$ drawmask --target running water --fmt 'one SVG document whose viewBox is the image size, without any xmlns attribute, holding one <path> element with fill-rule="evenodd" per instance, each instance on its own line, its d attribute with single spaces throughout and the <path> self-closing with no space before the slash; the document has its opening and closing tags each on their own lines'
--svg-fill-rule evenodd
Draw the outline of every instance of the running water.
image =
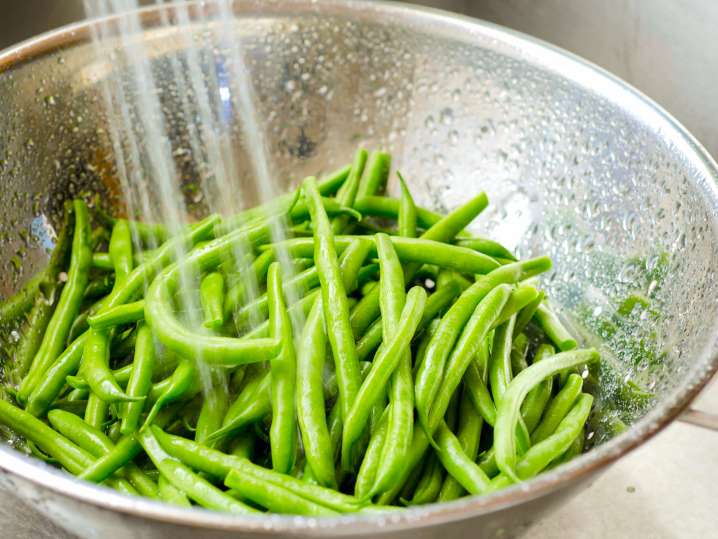
<svg viewBox="0 0 718 539">
<path fill-rule="evenodd" d="M 255 107 L 255 94 L 230 0 L 212 2 L 156 1 L 160 16 L 157 28 L 169 30 L 163 40 L 172 44 L 174 50 L 166 52 L 166 68 L 158 79 L 157 45 L 145 39 L 142 17 L 137 0 L 84 0 L 88 19 L 97 19 L 92 26 L 93 42 L 99 57 L 107 62 L 109 76 L 101 82 L 117 173 L 129 219 L 163 223 L 172 234 L 178 234 L 188 223 L 189 212 L 182 189 L 183 164 L 189 160 L 199 191 L 196 196 L 210 212 L 226 216 L 237 214 L 254 191 L 262 202 L 270 201 L 279 194 L 263 130 L 262 121 Z M 198 304 L 199 275 L 185 264 L 181 277 L 179 303 L 185 324 L 201 329 L 201 311 Z M 249 246 L 239 240 L 234 246 L 232 259 L 238 278 L 236 283 L 244 288 L 243 302 L 248 305 L 259 295 L 258 286 L 251 265 L 253 258 Z M 243 143 L 254 173 L 250 194 L 242 184 L 233 121 L 239 118 Z M 279 242 L 285 238 L 286 223 L 280 218 L 269 219 L 272 241 Z M 294 271 L 287 253 L 280 249 L 275 253 L 286 282 Z M 197 361 L 206 392 L 213 383 L 226 382 Z M 289 303 L 299 300 L 299 290 L 287 289 Z M 257 312 L 249 312 L 250 326 L 262 320 Z M 180 110 L 166 111 L 167 102 L 177 103 Z M 182 136 L 177 136 L 177 117 L 181 119 Z M 175 254 L 180 261 L 187 253 L 180 250 Z M 295 319 L 293 323 L 297 328 L 303 321 Z"/>
</svg>

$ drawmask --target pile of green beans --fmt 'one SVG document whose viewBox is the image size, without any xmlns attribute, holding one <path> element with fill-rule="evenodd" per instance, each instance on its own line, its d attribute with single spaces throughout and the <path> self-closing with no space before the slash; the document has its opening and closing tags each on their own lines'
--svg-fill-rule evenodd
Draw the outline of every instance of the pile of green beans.
<svg viewBox="0 0 718 539">
<path fill-rule="evenodd" d="M 580 348 L 533 279 L 552 267 L 548 257 L 519 260 L 501 244 L 466 231 L 489 203 L 482 192 L 444 216 L 418 206 L 400 173 L 396 198 L 385 195 L 392 165 L 388 153 L 359 150 L 351 164 L 322 180 L 307 177 L 295 191 L 227 219 L 212 215 L 172 237 L 163 226 L 113 217 L 78 200 L 66 205 L 64 224 L 47 268 L 0 307 L 0 325 L 21 333 L 5 376 L 0 422 L 17 434 L 19 446 L 83 479 L 133 495 L 141 495 L 174 504 L 247 514 L 267 512 L 317 516 L 390 510 L 394 506 L 425 504 L 493 492 L 565 462 L 582 452 L 593 398 L 582 390 L 585 366 L 599 359 L 596 350 Z M 276 238 L 272 231 L 286 222 L 286 237 Z"/>
</svg>

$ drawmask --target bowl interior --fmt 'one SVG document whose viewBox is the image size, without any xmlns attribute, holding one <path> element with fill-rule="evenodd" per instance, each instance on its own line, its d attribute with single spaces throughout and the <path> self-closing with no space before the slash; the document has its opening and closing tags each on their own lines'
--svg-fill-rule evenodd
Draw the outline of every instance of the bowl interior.
<svg viewBox="0 0 718 539">
<path fill-rule="evenodd" d="M 589 66 L 495 28 L 369 3 L 348 8 L 335 2 L 245 3 L 242 18 L 231 25 L 242 38 L 276 175 L 287 188 L 306 175 L 330 170 L 348 162 L 357 146 L 387 149 L 408 181 L 418 203 L 441 212 L 452 208 L 483 190 L 492 203 L 472 228 L 504 243 L 522 256 L 550 254 L 556 266 L 541 282 L 568 321 L 588 343 L 602 347 L 603 365 L 591 377 L 599 402 L 594 441 L 605 441 L 619 431 L 619 420 L 630 425 L 652 410 L 659 415 L 684 402 L 692 383 L 711 369 L 715 337 L 718 253 L 716 169 L 700 148 L 654 105 Z M 2 271 L 0 291 L 10 293 L 43 264 L 62 200 L 99 191 L 107 203 L 122 207 L 100 83 L 111 75 L 123 80 L 128 68 L 97 56 L 83 28 L 74 33 L 49 38 L 40 46 L 18 49 L 0 59 L 0 154 Z M 188 34 L 205 51 L 203 69 L 221 71 L 227 58 L 195 23 L 170 28 L 158 26 L 158 18 L 149 14 L 141 41 L 151 53 L 152 70 L 161 88 L 181 182 L 192 212 L 207 211 L 196 184 L 215 181 L 187 146 L 187 131 L 196 125 L 195 119 L 182 113 L 181 96 L 172 85 L 172 61 L 184 61 Z M 234 97 L 229 97 L 222 119 L 240 166 L 246 206 L 255 199 Z"/>
</svg>

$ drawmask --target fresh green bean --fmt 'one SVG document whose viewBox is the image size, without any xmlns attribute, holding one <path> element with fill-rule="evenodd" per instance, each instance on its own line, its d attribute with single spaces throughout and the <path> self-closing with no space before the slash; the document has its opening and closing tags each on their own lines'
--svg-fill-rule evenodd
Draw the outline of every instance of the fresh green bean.
<svg viewBox="0 0 718 539">
<path fill-rule="evenodd" d="M 576 348 L 577 344 L 575 339 L 573 338 L 554 312 L 543 302 L 537 309 L 534 315 L 534 319 L 537 323 L 559 350 L 564 351 L 570 350 Z"/>
<path fill-rule="evenodd" d="M 457 438 L 466 456 L 473 462 L 475 462 L 478 452 L 483 422 L 482 417 L 475 411 L 468 392 L 465 388 L 462 393 L 459 410 L 459 424 L 457 432 Z M 452 476 L 447 476 L 442 485 L 438 494 L 438 501 L 448 501 L 459 498 L 464 492 L 463 486 Z"/>
<path fill-rule="evenodd" d="M 132 239 L 130 227 L 128 221 L 123 219 L 118 219 L 113 226 L 109 244 L 109 254 L 114 272 L 115 276 L 115 282 L 119 285 L 124 281 L 133 269 L 133 258 Z"/>
<path fill-rule="evenodd" d="M 539 442 L 550 436 L 555 430 L 559 423 L 571 408 L 581 392 L 583 384 L 583 380 L 580 375 L 573 373 L 569 375 L 565 384 L 557 394 L 550 402 L 543 415 L 541 421 L 532 433 L 531 439 L 534 444 Z"/>
<path fill-rule="evenodd" d="M 150 429 L 146 429 L 138 433 L 138 439 L 147 454 L 163 476 L 176 488 L 203 507 L 223 511 L 240 514 L 251 514 L 257 511 L 233 498 L 217 488 L 192 471 L 186 466 L 166 453 L 162 448 Z"/>
<path fill-rule="evenodd" d="M 75 219 L 75 226 L 73 238 L 70 265 L 67 281 L 61 292 L 59 300 L 45 332 L 42 342 L 26 376 L 20 386 L 18 393 L 18 397 L 21 402 L 26 402 L 35 387 L 44 376 L 47 370 L 60 354 L 69 333 L 71 325 L 78 313 L 85 289 L 88 283 L 92 252 L 89 243 L 91 233 L 87 208 L 84 202 L 76 199 L 73 203 Z"/>
<path fill-rule="evenodd" d="M 132 366 L 126 389 L 127 394 L 132 397 L 148 397 L 152 384 L 152 377 L 155 365 L 155 346 L 151 330 L 143 323 L 139 323 L 137 330 L 137 336 Z M 121 404 L 121 421 L 120 432 L 126 435 L 134 433 L 137 429 L 146 404 L 142 401 L 136 401 Z"/>
<path fill-rule="evenodd" d="M 170 376 L 168 385 L 154 403 L 148 414 L 142 429 L 152 424 L 155 418 L 162 408 L 171 403 L 179 400 L 186 396 L 193 384 L 194 380 L 198 375 L 196 367 L 193 360 L 183 358 L 179 363 L 174 373 Z"/>
<path fill-rule="evenodd" d="M 306 484 L 300 479 L 258 466 L 245 458 L 226 454 L 216 450 L 208 448 L 185 438 L 168 434 L 153 426 L 152 431 L 161 444 L 165 451 L 194 468 L 219 479 L 224 480 L 231 471 L 235 471 L 242 475 L 251 475 L 264 482 L 273 484 L 316 503 L 339 512 L 350 512 L 358 510 L 362 505 L 356 498 L 324 487 Z"/>
<path fill-rule="evenodd" d="M 509 320 L 498 326 L 495 332 L 489 363 L 489 375 L 490 385 L 494 402 L 499 403 L 501 399 L 512 379 L 513 375 L 511 367 L 511 353 L 513 334 L 513 329 L 515 322 L 515 317 L 509 318 Z"/>
<path fill-rule="evenodd" d="M 502 284 L 510 284 L 533 275 L 535 271 L 540 272 L 550 268 L 550 261 L 540 258 L 503 266 L 480 278 L 469 288 L 463 292 L 445 314 L 437 331 L 428 346 L 425 360 L 419 368 L 416 378 L 416 407 L 420 418 L 425 425 L 427 421 L 429 408 L 436 397 L 442 382 L 446 361 L 460 332 L 482 299 L 495 287 Z"/>
<path fill-rule="evenodd" d="M 515 478 L 504 472 L 491 480 L 491 490 L 508 486 L 513 481 L 529 479 L 547 467 L 551 462 L 561 458 L 564 453 L 570 449 L 575 440 L 579 439 L 591 409 L 593 397 L 587 394 L 582 394 L 568 413 L 562 420 L 553 434 L 535 445 L 521 458 L 516 466 Z"/>
<path fill-rule="evenodd" d="M 271 336 L 283 343 L 279 354 L 270 361 L 272 415 L 272 422 L 270 430 L 270 444 L 273 469 L 282 473 L 288 473 L 293 467 L 297 450 L 297 432 L 295 390 L 297 365 L 293 339 L 292 325 L 284 303 L 279 263 L 275 262 L 270 266 L 268 276 L 268 304 Z"/>
<path fill-rule="evenodd" d="M 516 452 L 515 430 L 520 418 L 520 407 L 527 393 L 546 378 L 567 369 L 599 360 L 599 353 L 594 349 L 586 349 L 560 353 L 533 364 L 528 368 L 520 373 L 512 380 L 498 404 L 496 423 L 494 429 L 494 443 L 496 447 L 496 459 L 499 470 L 514 481 L 518 480 L 515 470 Z"/>
<path fill-rule="evenodd" d="M 436 454 L 432 453 L 428 457 L 427 461 L 424 467 L 423 475 L 417 484 L 411 502 L 412 505 L 418 505 L 436 502 L 444 481 L 444 469 Z"/>
<path fill-rule="evenodd" d="M 241 474 L 236 470 L 231 470 L 225 480 L 225 485 L 247 498 L 275 513 L 294 514 L 312 516 L 326 516 L 335 515 L 336 512 L 293 493 L 285 490 L 272 483 L 263 481 L 250 474 Z"/>
<path fill-rule="evenodd" d="M 387 153 L 379 151 L 372 151 L 370 155 L 356 193 L 356 198 L 374 195 L 383 192 L 387 183 L 391 166 L 391 156 Z"/>
<path fill-rule="evenodd" d="M 405 306 L 400 315 L 400 322 L 391 340 L 386 342 L 374 358 L 369 372 L 352 403 L 344 425 L 342 440 L 342 465 L 349 469 L 349 458 L 351 449 L 363 432 L 367 424 L 372 405 L 376 402 L 394 370 L 400 361 L 402 355 L 407 349 L 421 318 L 426 298 L 425 290 L 419 287 L 414 287 L 408 292 Z"/>
<path fill-rule="evenodd" d="M 315 179 L 311 177 L 304 180 L 304 192 L 310 211 L 314 228 L 314 238 L 315 246 L 314 257 L 320 279 L 322 303 L 328 338 L 334 358 L 343 419 L 348 416 L 350 408 L 356 397 L 358 391 L 360 380 L 355 344 L 349 319 L 349 309 L 346 292 L 339 268 L 331 225 L 320 203 Z"/>
<path fill-rule="evenodd" d="M 96 330 L 105 330 L 115 326 L 130 324 L 143 320 L 144 316 L 145 302 L 142 300 L 134 302 L 120 305 L 103 310 L 102 312 L 88 317 L 88 322 L 90 327 Z"/>
<path fill-rule="evenodd" d="M 487 492 L 490 487 L 490 480 L 483 471 L 465 452 L 460 442 L 442 419 L 437 430 L 437 443 L 439 448 L 437 454 L 442 464 L 449 474 L 465 489 L 471 494 L 475 495 Z"/>
<path fill-rule="evenodd" d="M 164 501 L 171 504 L 183 507 L 191 507 L 191 503 L 184 492 L 178 489 L 162 475 L 159 475 L 158 484 L 159 497 Z"/>
<path fill-rule="evenodd" d="M 360 184 L 362 174 L 364 170 L 367 159 L 367 154 L 366 150 L 360 148 L 356 153 L 352 167 L 346 181 L 339 190 L 336 197 L 339 203 L 346 206 L 353 206 Z M 337 216 L 331 224 L 332 232 L 335 234 L 342 232 L 346 227 L 349 221 L 349 216 Z M 309 205 L 308 198 L 305 191 L 305 199 Z"/>
<path fill-rule="evenodd" d="M 391 488 L 396 480 L 411 441 L 414 421 L 414 400 L 411 351 L 409 346 L 416 329 L 414 328 L 405 348 L 398 352 L 398 362 L 391 375 L 391 382 L 389 392 L 389 413 L 387 430 L 372 495 Z M 380 304 L 382 317 L 384 340 L 388 348 L 391 341 L 401 329 L 400 322 L 403 316 L 411 317 L 404 310 L 407 299 L 402 268 L 389 236 L 379 234 L 375 239 L 381 267 L 380 290 Z M 424 296 L 421 308 L 422 318 L 426 295 L 424 288 L 417 288 Z M 412 232 L 405 229 L 403 232 Z"/>
<path fill-rule="evenodd" d="M 207 328 L 217 330 L 221 328 L 224 323 L 224 313 L 223 309 L 225 292 L 224 279 L 221 273 L 217 272 L 212 272 L 203 277 L 200 287 L 200 296 L 204 319 L 203 325 Z"/>
<path fill-rule="evenodd" d="M 109 333 L 105 330 L 90 329 L 85 344 L 80 372 L 87 382 L 93 393 L 102 400 L 109 403 L 143 400 L 143 397 L 131 397 L 124 393 L 115 380 L 109 367 Z"/>
<path fill-rule="evenodd" d="M 389 408 L 386 408 L 379 419 L 377 420 L 377 424 L 371 435 L 369 443 L 356 477 L 355 486 L 355 495 L 362 500 L 367 500 L 371 498 L 373 488 L 375 484 L 376 474 L 380 464 L 381 456 L 385 443 L 388 425 Z"/>
<path fill-rule="evenodd" d="M 199 443 L 210 445 L 212 444 L 207 441 L 210 435 L 221 427 L 223 419 L 229 405 L 229 394 L 225 371 L 217 369 L 210 369 L 210 387 L 204 389 L 203 401 L 197 421 L 195 432 L 195 440 Z"/>
<path fill-rule="evenodd" d="M 204 362 L 216 366 L 232 366 L 271 359 L 279 350 L 281 344 L 274 339 L 237 339 L 203 334 L 186 327 L 177 319 L 172 311 L 171 293 L 177 285 L 181 268 L 188 267 L 202 271 L 215 267 L 237 242 L 245 240 L 251 243 L 269 235 L 269 230 L 267 222 L 260 225 L 235 230 L 211 242 L 202 248 L 193 250 L 181 262 L 169 266 L 154 279 L 147 292 L 145 302 L 145 315 L 148 323 L 158 340 L 169 349 L 184 357 L 192 358 L 201 357 Z"/>
<path fill-rule="evenodd" d="M 522 405 L 521 412 L 528 431 L 532 433 L 538 424 L 551 397 L 553 386 L 553 378 L 548 378 L 531 390 L 527 395 Z M 533 363 L 538 362 L 555 354 L 554 348 L 547 344 L 541 344 L 537 349 L 534 356 Z"/>
</svg>

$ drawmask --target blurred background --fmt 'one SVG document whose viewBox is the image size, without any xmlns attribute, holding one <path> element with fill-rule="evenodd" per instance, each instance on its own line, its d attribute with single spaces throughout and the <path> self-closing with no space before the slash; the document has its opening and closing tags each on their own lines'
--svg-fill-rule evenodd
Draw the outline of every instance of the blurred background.
<svg viewBox="0 0 718 539">
<path fill-rule="evenodd" d="M 592 61 L 631 83 L 658 102 L 676 117 L 706 146 L 713 156 L 718 157 L 718 101 L 715 97 L 715 89 L 718 84 L 718 49 L 715 45 L 715 30 L 718 19 L 718 0 L 546 0 L 415 0 L 415 3 L 465 14 L 512 28 L 555 44 Z M 0 50 L 42 32 L 83 18 L 82 0 L 0 0 L 3 6 L 0 21 Z"/>
</svg>

